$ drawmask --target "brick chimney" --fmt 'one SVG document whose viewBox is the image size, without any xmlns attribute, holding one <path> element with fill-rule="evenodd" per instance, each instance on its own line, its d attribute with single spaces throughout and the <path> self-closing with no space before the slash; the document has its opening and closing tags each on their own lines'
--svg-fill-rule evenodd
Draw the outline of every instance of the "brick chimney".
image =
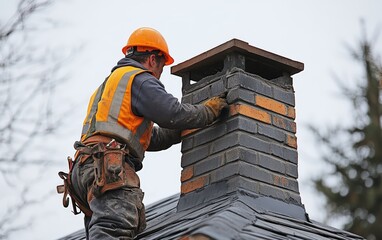
<svg viewBox="0 0 382 240">
<path fill-rule="evenodd" d="M 297 180 L 298 176 L 298 161 L 295 117 L 295 99 L 292 80 L 291 76 L 303 70 L 303 64 L 255 47 L 237 39 L 233 39 L 225 43 L 171 68 L 172 74 L 182 77 L 182 102 L 196 104 L 200 103 L 211 97 L 226 93 L 229 106 L 215 123 L 203 129 L 196 129 L 183 132 L 181 165 L 183 169 L 181 175 L 181 194 L 178 204 L 178 212 L 223 196 L 233 195 L 240 190 L 256 196 L 264 196 L 302 207 Z"/>
</svg>

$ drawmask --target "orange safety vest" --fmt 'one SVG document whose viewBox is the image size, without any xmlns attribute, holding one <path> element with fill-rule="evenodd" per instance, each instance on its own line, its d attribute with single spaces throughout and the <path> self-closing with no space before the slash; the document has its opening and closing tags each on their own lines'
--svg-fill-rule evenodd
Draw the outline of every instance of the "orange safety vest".
<svg viewBox="0 0 382 240">
<path fill-rule="evenodd" d="M 151 133 L 153 126 L 153 122 L 142 117 L 135 115 L 132 110 L 132 84 L 137 74 L 150 71 L 130 66 L 117 68 L 112 73 L 98 89 L 92 95 L 88 106 L 87 115 L 84 121 L 81 139 L 83 141 L 89 137 L 98 134 L 103 134 L 115 138 L 126 143 L 132 155 L 142 161 L 144 156 L 144 152 L 148 147 L 151 137 Z"/>
</svg>

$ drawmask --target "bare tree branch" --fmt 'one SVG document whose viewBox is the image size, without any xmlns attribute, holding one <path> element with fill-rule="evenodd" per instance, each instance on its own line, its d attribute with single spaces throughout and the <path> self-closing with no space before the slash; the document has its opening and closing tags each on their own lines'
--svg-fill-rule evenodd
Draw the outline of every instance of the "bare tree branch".
<svg viewBox="0 0 382 240">
<path fill-rule="evenodd" d="M 42 48 L 35 48 L 30 40 L 43 24 L 38 23 L 38 28 L 34 28 L 32 19 L 40 14 L 56 0 L 19 0 L 15 13 L 5 24 L 0 23 L 0 154 L 0 176 L 4 180 L 0 182 L 2 188 L 6 187 L 12 191 L 12 201 L 7 203 L 6 211 L 0 213 L 0 239 L 5 239 L 16 232 L 25 231 L 34 221 L 34 216 L 24 217 L 25 210 L 36 207 L 53 194 L 49 189 L 37 196 L 32 189 L 42 183 L 41 172 L 58 163 L 46 154 L 47 148 L 36 149 L 36 147 L 59 130 L 72 109 L 68 106 L 64 108 L 55 108 L 53 99 L 58 97 L 57 88 L 70 79 L 62 70 L 78 51 L 69 53 L 65 57 L 63 52 L 57 53 L 48 47 Z"/>
<path fill-rule="evenodd" d="M 52 0 L 48 0 L 40 2 L 33 0 L 21 0 L 18 4 L 17 10 L 15 14 L 9 19 L 7 23 L 0 27 L 0 41 L 4 41 L 3 40 L 20 31 L 24 31 L 26 27 L 26 24 L 27 20 L 39 11 L 44 9 L 45 8 L 53 2 Z"/>
</svg>

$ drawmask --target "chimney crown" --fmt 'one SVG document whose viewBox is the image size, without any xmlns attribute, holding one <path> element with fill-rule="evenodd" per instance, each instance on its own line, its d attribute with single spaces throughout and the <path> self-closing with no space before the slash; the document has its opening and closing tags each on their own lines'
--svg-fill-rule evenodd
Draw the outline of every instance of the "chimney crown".
<svg viewBox="0 0 382 240">
<path fill-rule="evenodd" d="M 172 74 L 182 77 L 183 83 L 183 90 L 185 91 L 189 90 L 190 85 L 190 81 L 197 82 L 206 77 L 210 77 L 219 74 L 225 73 L 230 71 L 234 68 L 240 68 L 246 72 L 258 75 L 268 79 L 275 79 L 287 75 L 291 76 L 305 69 L 303 63 L 298 62 L 264 50 L 250 45 L 248 43 L 238 39 L 233 39 L 229 41 L 174 66 L 170 69 Z"/>
</svg>

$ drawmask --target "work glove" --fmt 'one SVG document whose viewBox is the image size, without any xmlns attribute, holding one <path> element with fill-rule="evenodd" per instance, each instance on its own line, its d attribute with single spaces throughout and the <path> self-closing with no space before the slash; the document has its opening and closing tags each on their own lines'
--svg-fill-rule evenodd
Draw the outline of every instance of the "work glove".
<svg viewBox="0 0 382 240">
<path fill-rule="evenodd" d="M 207 100 L 207 101 L 203 103 L 210 111 L 214 116 L 213 115 L 213 119 L 216 119 L 221 113 L 222 109 L 228 106 L 226 99 L 219 97 L 213 97 Z"/>
</svg>

